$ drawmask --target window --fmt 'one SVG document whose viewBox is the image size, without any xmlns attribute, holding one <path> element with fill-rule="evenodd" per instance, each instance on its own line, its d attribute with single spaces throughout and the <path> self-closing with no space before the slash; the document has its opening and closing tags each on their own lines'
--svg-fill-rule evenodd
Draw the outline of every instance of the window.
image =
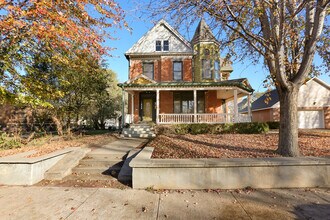
<svg viewBox="0 0 330 220">
<path fill-rule="evenodd" d="M 168 40 L 164 40 L 163 43 L 163 50 L 165 51 L 169 51 L 169 41 Z"/>
<path fill-rule="evenodd" d="M 210 60 L 203 59 L 202 62 L 202 75 L 204 79 L 210 79 L 211 77 L 210 64 Z"/>
<path fill-rule="evenodd" d="M 182 62 L 180 61 L 177 61 L 173 62 L 173 79 L 176 81 L 181 81 L 182 79 Z"/>
<path fill-rule="evenodd" d="M 143 74 L 149 78 L 152 79 L 154 79 L 154 64 L 152 63 L 143 63 Z"/>
<path fill-rule="evenodd" d="M 165 40 L 161 41 L 162 40 L 156 40 L 156 51 L 169 51 L 169 40 Z"/>
<path fill-rule="evenodd" d="M 194 111 L 194 100 L 193 93 L 192 91 L 189 91 L 185 92 L 174 92 L 174 113 L 193 113 Z M 205 92 L 203 91 L 198 91 L 197 94 L 197 113 L 204 113 L 205 111 Z"/>
<path fill-rule="evenodd" d="M 214 65 L 215 75 L 215 79 L 217 80 L 221 80 L 220 72 L 220 68 L 219 61 L 215 61 Z"/>
<path fill-rule="evenodd" d="M 205 92 L 203 91 L 198 91 L 197 94 L 197 113 L 204 113 L 205 111 Z"/>
<path fill-rule="evenodd" d="M 193 113 L 194 110 L 193 105 L 194 107 L 193 97 L 193 93 L 192 91 L 190 92 L 175 92 L 174 95 L 174 113 Z"/>
<path fill-rule="evenodd" d="M 157 40 L 156 43 L 156 51 L 161 51 L 162 49 L 161 41 L 159 40 Z"/>
</svg>

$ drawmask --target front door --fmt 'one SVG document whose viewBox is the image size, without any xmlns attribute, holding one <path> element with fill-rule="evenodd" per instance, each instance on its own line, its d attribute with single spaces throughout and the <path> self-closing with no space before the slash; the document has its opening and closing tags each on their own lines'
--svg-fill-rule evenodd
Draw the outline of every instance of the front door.
<svg viewBox="0 0 330 220">
<path fill-rule="evenodd" d="M 143 99 L 143 121 L 152 121 L 153 116 L 152 112 L 153 114 L 153 101 L 150 97 L 149 99 Z"/>
</svg>

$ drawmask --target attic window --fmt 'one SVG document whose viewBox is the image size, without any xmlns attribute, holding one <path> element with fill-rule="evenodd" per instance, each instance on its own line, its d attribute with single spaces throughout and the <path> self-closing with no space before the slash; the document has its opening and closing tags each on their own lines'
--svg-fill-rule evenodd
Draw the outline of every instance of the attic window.
<svg viewBox="0 0 330 220">
<path fill-rule="evenodd" d="M 161 51 L 162 47 L 161 42 L 162 41 L 158 40 L 156 42 L 156 51 Z"/>
<path fill-rule="evenodd" d="M 169 51 L 169 41 L 168 40 L 164 40 L 163 43 L 163 50 L 165 51 Z"/>
<path fill-rule="evenodd" d="M 165 40 L 161 41 L 162 40 L 156 40 L 156 51 L 169 51 L 169 40 Z"/>
</svg>

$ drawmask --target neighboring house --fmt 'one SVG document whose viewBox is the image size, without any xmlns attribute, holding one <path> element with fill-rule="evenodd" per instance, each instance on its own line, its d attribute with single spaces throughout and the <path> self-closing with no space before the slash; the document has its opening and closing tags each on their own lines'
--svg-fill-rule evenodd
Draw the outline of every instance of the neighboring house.
<svg viewBox="0 0 330 220">
<path fill-rule="evenodd" d="M 203 19 L 200 22 L 190 43 L 165 21 L 161 20 L 124 54 L 129 62 L 129 80 L 119 85 L 123 90 L 129 94 L 128 105 L 128 113 L 131 117 L 131 122 L 136 123 L 143 121 L 153 121 L 158 124 L 189 123 L 219 123 L 248 121 L 251 119 L 246 115 L 238 114 L 237 100 L 241 97 L 250 96 L 253 90 L 246 78 L 229 80 L 230 74 L 233 70 L 230 62 L 226 62 L 220 58 L 219 42 L 215 38 L 210 29 Z M 234 111 L 229 113 L 227 105 L 229 101 L 234 102 Z"/>
<path fill-rule="evenodd" d="M 298 128 L 326 128 L 330 129 L 330 85 L 317 78 L 312 78 L 303 85 L 301 87 L 299 91 L 298 98 Z M 266 122 L 267 121 L 279 121 L 280 117 L 280 108 L 279 97 L 276 89 L 271 91 L 267 92 L 254 102 L 253 101 L 251 109 L 252 111 L 252 121 Z M 242 112 L 247 112 L 246 107 Z"/>
</svg>

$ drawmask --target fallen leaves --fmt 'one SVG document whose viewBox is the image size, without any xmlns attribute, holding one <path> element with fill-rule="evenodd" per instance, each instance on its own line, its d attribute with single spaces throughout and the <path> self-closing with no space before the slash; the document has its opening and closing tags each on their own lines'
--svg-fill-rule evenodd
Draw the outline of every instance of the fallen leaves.
<svg viewBox="0 0 330 220">
<path fill-rule="evenodd" d="M 227 134 L 215 135 L 211 134 L 195 135 L 188 134 L 186 135 L 159 135 L 146 146 L 155 148 L 152 155 L 152 158 L 170 158 L 174 159 L 183 158 L 251 158 L 274 157 L 280 157 L 281 155 L 275 153 L 278 142 L 278 134 L 274 133 L 267 134 Z M 299 145 L 303 156 L 330 156 L 330 131 L 302 130 L 299 134 Z"/>
</svg>

